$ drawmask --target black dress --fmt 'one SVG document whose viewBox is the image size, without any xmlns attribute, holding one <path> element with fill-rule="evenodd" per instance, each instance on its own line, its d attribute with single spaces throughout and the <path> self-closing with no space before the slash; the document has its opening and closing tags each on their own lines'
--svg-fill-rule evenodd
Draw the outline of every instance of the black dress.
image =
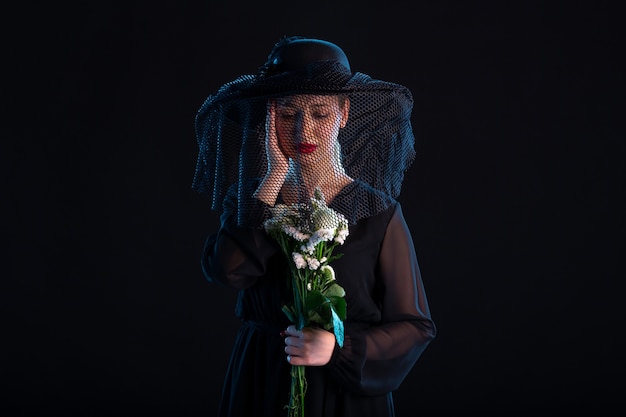
<svg viewBox="0 0 626 417">
<path fill-rule="evenodd" d="M 305 416 L 310 417 L 377 417 L 394 416 L 392 393 L 398 387 L 436 333 L 429 309 L 411 237 L 398 202 L 387 200 L 386 209 L 375 215 L 361 219 L 349 228 L 349 235 L 344 244 L 335 249 L 342 257 L 332 262 L 337 281 L 346 291 L 347 313 L 344 347 L 336 346 L 330 362 L 326 366 L 305 368 L 308 387 L 305 399 Z M 242 321 L 231 356 L 223 388 L 219 416 L 240 417 L 284 417 L 289 399 L 291 365 L 286 360 L 284 340 L 279 333 L 290 324 L 282 312 L 288 266 L 277 244 L 262 230 L 240 228 L 233 225 L 232 217 L 226 210 L 222 216 L 220 230 L 207 238 L 202 261 L 203 271 L 209 281 L 222 283 L 240 289 L 235 313 Z M 329 206 L 339 211 L 354 204 L 382 204 L 384 197 L 362 183 L 354 182 L 335 197 Z"/>
</svg>

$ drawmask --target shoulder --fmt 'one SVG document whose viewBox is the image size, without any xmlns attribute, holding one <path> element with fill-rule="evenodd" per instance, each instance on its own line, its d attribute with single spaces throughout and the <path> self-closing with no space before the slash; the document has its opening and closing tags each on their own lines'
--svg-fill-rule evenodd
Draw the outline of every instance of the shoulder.
<svg viewBox="0 0 626 417">
<path fill-rule="evenodd" d="M 389 220 L 399 202 L 387 194 L 370 186 L 369 184 L 359 180 L 355 180 L 340 192 L 331 204 L 332 207 L 342 213 L 348 220 L 350 224 L 355 224 L 364 219 L 382 216 Z"/>
</svg>

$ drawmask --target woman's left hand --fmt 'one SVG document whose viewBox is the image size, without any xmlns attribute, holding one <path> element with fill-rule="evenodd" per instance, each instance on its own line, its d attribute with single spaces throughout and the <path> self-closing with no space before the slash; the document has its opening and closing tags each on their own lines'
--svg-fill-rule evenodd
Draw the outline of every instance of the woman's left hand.
<svg viewBox="0 0 626 417">
<path fill-rule="evenodd" d="M 306 327 L 299 332 L 294 325 L 290 325 L 285 332 L 285 350 L 288 362 L 293 365 L 320 366 L 326 365 L 330 360 L 335 347 L 335 337 L 333 333 L 322 329 Z"/>
</svg>

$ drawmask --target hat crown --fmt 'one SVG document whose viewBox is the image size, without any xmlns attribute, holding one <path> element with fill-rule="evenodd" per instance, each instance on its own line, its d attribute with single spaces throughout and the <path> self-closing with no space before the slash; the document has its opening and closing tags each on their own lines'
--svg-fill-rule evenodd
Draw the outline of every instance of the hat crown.
<svg viewBox="0 0 626 417">
<path fill-rule="evenodd" d="M 284 72 L 299 71 L 304 69 L 311 64 L 323 61 L 334 61 L 344 66 L 350 72 L 350 65 L 347 57 L 343 50 L 335 44 L 327 41 L 317 39 L 305 38 L 289 38 L 281 42 L 277 43 L 268 58 L 263 68 L 266 75 L 272 75 Z"/>
</svg>

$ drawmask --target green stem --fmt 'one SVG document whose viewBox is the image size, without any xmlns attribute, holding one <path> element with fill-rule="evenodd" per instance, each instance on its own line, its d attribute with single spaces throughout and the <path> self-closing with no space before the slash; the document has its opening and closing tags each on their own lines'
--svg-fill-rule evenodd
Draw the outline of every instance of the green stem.
<svg viewBox="0 0 626 417">
<path fill-rule="evenodd" d="M 291 382 L 291 391 L 290 400 L 288 408 L 288 412 L 289 417 L 304 417 L 304 403 L 306 388 L 305 367 L 300 365 L 293 365 L 291 372 L 292 379 Z M 307 324 L 307 316 L 304 310 L 305 300 L 307 288 L 306 272 L 296 269 L 293 273 L 293 281 L 292 281 L 294 304 L 297 324 L 295 323 L 298 330 L 301 330 Z"/>
<path fill-rule="evenodd" d="M 304 400 L 307 387 L 307 384 L 305 376 L 305 366 L 299 365 L 293 365 L 291 371 L 292 380 L 291 383 L 291 393 L 288 414 L 289 417 L 304 417 Z"/>
</svg>

